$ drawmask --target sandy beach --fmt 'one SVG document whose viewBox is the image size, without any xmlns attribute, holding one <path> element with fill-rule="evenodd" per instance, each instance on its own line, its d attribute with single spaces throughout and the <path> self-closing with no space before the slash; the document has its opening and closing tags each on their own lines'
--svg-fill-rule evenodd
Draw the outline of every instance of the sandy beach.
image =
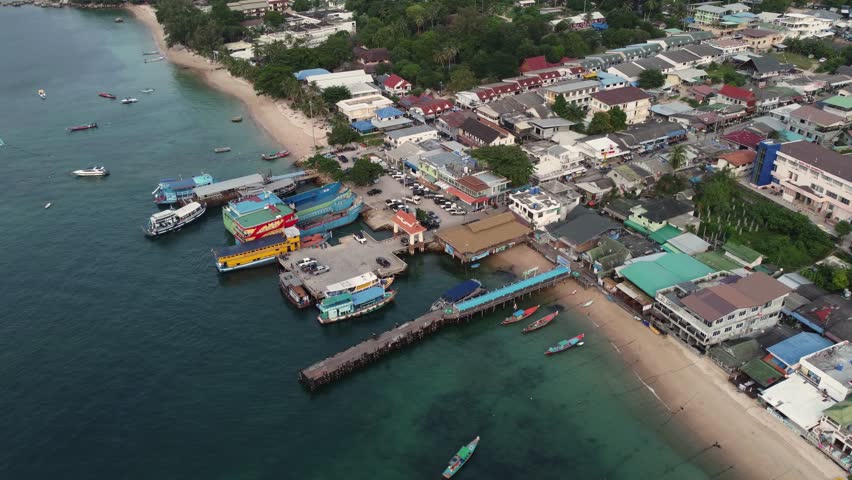
<svg viewBox="0 0 852 480">
<path fill-rule="evenodd" d="M 239 99 L 245 104 L 252 117 L 274 140 L 290 151 L 293 159 L 301 159 L 312 154 L 314 134 L 318 146 L 326 146 L 326 132 L 317 121 L 312 133 L 311 120 L 301 113 L 290 108 L 287 103 L 256 94 L 252 84 L 244 79 L 232 76 L 224 67 L 179 46 L 168 48 L 166 44 L 164 30 L 157 20 L 153 8 L 147 5 L 130 5 L 126 7 L 144 24 L 149 28 L 160 50 L 167 59 L 174 64 L 198 73 L 209 86 Z"/>
<path fill-rule="evenodd" d="M 737 391 L 727 380 L 727 375 L 708 358 L 695 355 L 674 338 L 655 335 L 614 302 L 608 300 L 599 290 L 591 288 L 585 290 L 572 280 L 554 288 L 555 301 L 566 307 L 575 307 L 590 300 L 595 300 L 590 307 L 582 309 L 592 323 L 592 330 L 585 331 L 587 341 L 594 341 L 595 336 L 604 336 L 613 349 L 658 398 L 665 408 L 674 413 L 672 420 L 689 430 L 700 445 L 720 444 L 722 449 L 706 453 L 730 469 L 719 473 L 719 478 L 806 480 L 846 478 L 841 469 L 814 447 L 795 434 L 753 400 Z M 543 270 L 552 268 L 552 264 L 526 245 L 512 248 L 510 255 L 499 255 L 489 260 L 489 265 L 519 273 L 536 265 Z"/>
</svg>

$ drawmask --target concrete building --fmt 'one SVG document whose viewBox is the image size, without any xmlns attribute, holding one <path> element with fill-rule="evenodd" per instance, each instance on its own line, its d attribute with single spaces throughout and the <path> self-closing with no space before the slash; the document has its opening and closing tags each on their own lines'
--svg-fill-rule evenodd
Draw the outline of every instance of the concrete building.
<svg viewBox="0 0 852 480">
<path fill-rule="evenodd" d="M 775 19 L 775 23 L 779 26 L 788 31 L 787 35 L 794 38 L 799 38 L 820 37 L 829 32 L 832 26 L 832 21 L 828 19 L 818 17 L 810 14 L 800 13 L 787 13 Z"/>
<path fill-rule="evenodd" d="M 720 39 L 714 39 L 706 42 L 706 44 L 721 51 L 724 58 L 727 58 L 748 51 L 749 44 L 742 40 L 730 38 L 722 38 Z"/>
<path fill-rule="evenodd" d="M 690 282 L 686 282 L 658 291 L 655 297 L 653 314 L 669 330 L 690 345 L 704 350 L 725 340 L 742 337 L 774 326 L 780 319 L 784 301 L 792 289 L 760 271 L 743 278 L 726 272 L 718 272 Z"/>
<path fill-rule="evenodd" d="M 832 146 L 840 135 L 847 124 L 847 122 L 843 117 L 832 114 L 827 111 L 818 109 L 810 105 L 804 105 L 795 110 L 791 111 L 787 129 L 798 134 L 804 136 L 806 140 L 828 146 Z"/>
<path fill-rule="evenodd" d="M 279 1 L 273 3 L 266 0 L 241 0 L 239 1 L 227 3 L 227 6 L 230 10 L 243 13 L 247 18 L 258 18 L 263 16 L 268 11 L 274 11 L 283 12 L 284 8 L 284 4 Z"/>
<path fill-rule="evenodd" d="M 841 117 L 847 122 L 852 122 L 852 96 L 843 96 L 837 95 L 821 101 L 824 111 L 831 114 Z"/>
<path fill-rule="evenodd" d="M 258 42 L 262 44 L 279 41 L 289 45 L 300 43 L 309 48 L 317 47 L 333 35 L 340 32 L 356 33 L 356 23 L 351 12 L 340 10 L 325 10 L 301 13 L 289 12 L 285 18 L 285 23 L 280 31 L 259 36 Z"/>
<path fill-rule="evenodd" d="M 390 95 L 401 96 L 407 95 L 411 91 L 412 87 L 411 83 L 396 74 L 390 74 L 382 83 L 382 90 Z"/>
<path fill-rule="evenodd" d="M 770 51 L 773 45 L 781 42 L 784 38 L 784 33 L 774 30 L 753 28 L 755 29 L 744 29 L 740 33 L 742 41 L 746 43 L 748 51 L 755 53 L 762 53 Z"/>
<path fill-rule="evenodd" d="M 553 104 L 558 96 L 564 97 L 567 102 L 579 105 L 584 107 L 588 105 L 593 94 L 600 90 L 600 83 L 594 80 L 586 80 L 578 79 L 558 83 L 553 85 L 542 88 L 539 93 L 543 94 L 548 104 Z"/>
<path fill-rule="evenodd" d="M 654 57 L 667 62 L 673 66 L 674 70 L 680 70 L 689 68 L 694 66 L 702 59 L 697 55 L 693 54 L 684 49 L 674 49 L 662 53 Z"/>
<path fill-rule="evenodd" d="M 461 124 L 458 130 L 457 140 L 463 144 L 472 147 L 478 147 L 504 145 L 513 145 L 515 142 L 515 137 L 508 131 L 492 123 L 482 119 L 466 118 Z"/>
<path fill-rule="evenodd" d="M 597 92 L 592 95 L 592 99 L 589 105 L 589 115 L 590 119 L 596 112 L 607 112 L 613 108 L 618 107 L 627 115 L 627 124 L 634 124 L 644 122 L 649 116 L 650 103 L 651 96 L 640 89 L 635 87 L 626 87 L 622 88 Z"/>
<path fill-rule="evenodd" d="M 555 198 L 535 187 L 533 188 L 509 194 L 509 209 L 528 223 L 535 229 L 540 229 L 547 225 L 559 221 L 562 216 L 562 206 Z"/>
<path fill-rule="evenodd" d="M 389 132 L 385 135 L 385 143 L 393 147 L 397 147 L 407 142 L 416 143 L 431 139 L 436 140 L 438 139 L 438 134 L 437 130 L 427 125 L 420 125 Z"/>
<path fill-rule="evenodd" d="M 756 152 L 752 150 L 739 150 L 718 155 L 715 169 L 722 170 L 729 169 L 736 177 L 750 178 L 753 164 L 756 156 Z"/>
<path fill-rule="evenodd" d="M 842 401 L 848 398 L 852 390 L 852 347 L 847 340 L 838 344 L 827 347 L 800 359 L 800 372 L 806 379 L 836 401 Z"/>
<path fill-rule="evenodd" d="M 491 254 L 499 252 L 518 244 L 526 242 L 529 234 L 533 232 L 529 227 L 518 221 L 510 211 L 463 225 L 440 230 L 435 237 L 445 252 L 464 263 L 474 262 Z"/>
<path fill-rule="evenodd" d="M 557 145 L 546 141 L 544 142 L 525 142 L 521 148 L 534 160 L 534 169 L 533 178 L 540 183 L 561 177 L 569 177 L 583 172 L 587 169 L 583 164 L 584 157 L 580 153 L 578 149 L 570 146 Z"/>
<path fill-rule="evenodd" d="M 344 115 L 350 123 L 360 120 L 365 120 L 372 119 L 375 115 L 377 110 L 393 105 L 391 100 L 379 94 L 375 94 L 339 101 L 336 105 L 340 113 Z"/>
<path fill-rule="evenodd" d="M 309 84 L 313 83 L 322 91 L 330 87 L 342 86 L 350 90 L 351 97 L 355 97 L 371 95 L 378 93 L 378 89 L 372 86 L 373 78 L 362 69 L 332 73 L 308 75 L 304 77 L 304 81 Z"/>
</svg>

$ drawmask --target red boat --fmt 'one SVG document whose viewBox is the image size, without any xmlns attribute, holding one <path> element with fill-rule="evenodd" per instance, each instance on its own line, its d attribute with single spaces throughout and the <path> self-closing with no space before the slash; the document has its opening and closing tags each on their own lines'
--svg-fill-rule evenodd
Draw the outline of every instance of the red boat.
<svg viewBox="0 0 852 480">
<path fill-rule="evenodd" d="M 519 310 L 513 313 L 512 316 L 506 318 L 502 323 L 502 325 L 506 325 L 518 322 L 527 318 L 533 314 L 539 309 L 540 305 L 537 305 L 524 310 Z"/>
<path fill-rule="evenodd" d="M 99 92 L 98 95 L 101 97 L 109 99 L 116 99 L 117 97 L 111 94 L 103 92 Z"/>
<path fill-rule="evenodd" d="M 559 311 L 556 311 L 541 318 L 530 324 L 522 330 L 522 333 L 528 333 L 542 328 L 548 325 L 559 313 Z"/>
<path fill-rule="evenodd" d="M 97 123 L 89 123 L 91 124 L 82 125 L 78 126 L 70 127 L 67 129 L 69 132 L 73 132 L 87 130 L 91 129 L 98 128 L 98 127 Z"/>
<path fill-rule="evenodd" d="M 262 153 L 261 158 L 268 161 L 288 156 L 291 152 L 284 150 L 278 152 L 270 154 L 263 154 Z"/>
<path fill-rule="evenodd" d="M 324 243 L 329 239 L 329 235 L 320 233 L 308 236 L 301 239 L 300 246 L 301 249 L 316 247 Z"/>
</svg>

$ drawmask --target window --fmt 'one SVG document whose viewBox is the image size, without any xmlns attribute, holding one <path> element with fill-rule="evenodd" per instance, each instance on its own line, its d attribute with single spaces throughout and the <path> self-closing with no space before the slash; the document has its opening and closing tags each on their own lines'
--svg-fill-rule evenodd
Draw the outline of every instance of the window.
<svg viewBox="0 0 852 480">
<path fill-rule="evenodd" d="M 730 326 L 726 328 L 725 327 L 724 332 L 730 332 L 733 328 L 734 327 Z"/>
<path fill-rule="evenodd" d="M 744 322 L 742 322 L 738 323 L 735 327 L 735 328 L 739 329 L 740 327 L 741 329 L 744 324 Z"/>
<path fill-rule="evenodd" d="M 839 196 L 835 193 L 831 191 L 826 191 L 825 193 L 828 197 L 836 200 L 838 197 Z"/>
<path fill-rule="evenodd" d="M 713 336 L 717 336 L 722 332 L 718 331 L 714 331 L 716 332 L 713 332 Z"/>
<path fill-rule="evenodd" d="M 752 313 L 757 312 L 757 311 L 759 307 L 753 307 L 751 310 Z"/>
<path fill-rule="evenodd" d="M 728 315 L 727 319 L 730 320 L 732 320 L 734 318 L 734 314 L 729 314 L 731 315 Z"/>
<path fill-rule="evenodd" d="M 740 317 L 744 316 L 747 312 L 744 310 L 740 312 L 738 316 Z"/>
<path fill-rule="evenodd" d="M 841 197 L 840 200 L 841 203 L 845 205 L 849 205 L 850 203 L 850 202 L 847 198 L 843 197 Z"/>
</svg>

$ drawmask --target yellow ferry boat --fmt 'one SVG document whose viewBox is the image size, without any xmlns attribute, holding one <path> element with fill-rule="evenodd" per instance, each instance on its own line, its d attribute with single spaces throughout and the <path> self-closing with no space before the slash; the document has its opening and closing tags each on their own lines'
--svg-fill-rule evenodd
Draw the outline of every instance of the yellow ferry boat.
<svg viewBox="0 0 852 480">
<path fill-rule="evenodd" d="M 294 227 L 289 227 L 284 230 L 284 235 L 273 235 L 249 242 L 221 248 L 212 249 L 217 270 L 221 273 L 258 266 L 274 262 L 278 255 L 298 250 L 301 245 L 299 230 Z"/>
</svg>

